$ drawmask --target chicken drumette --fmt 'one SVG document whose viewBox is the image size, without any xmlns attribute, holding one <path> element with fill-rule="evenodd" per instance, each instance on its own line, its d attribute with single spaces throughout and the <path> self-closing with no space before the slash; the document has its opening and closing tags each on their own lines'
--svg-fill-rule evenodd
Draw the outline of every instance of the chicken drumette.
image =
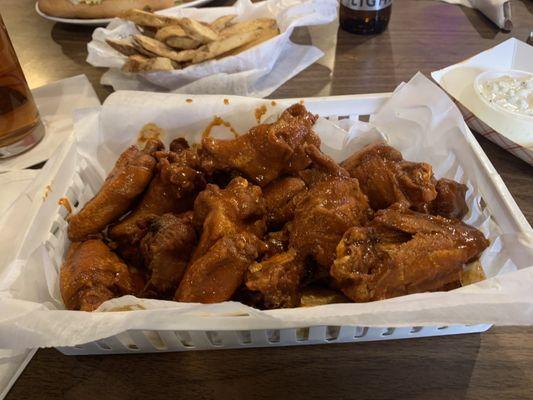
<svg viewBox="0 0 533 400">
<path fill-rule="evenodd" d="M 133 202 L 145 189 L 150 182 L 156 162 L 153 154 L 164 146 L 157 140 L 149 140 L 141 151 L 136 146 L 132 146 L 122 153 L 100 190 L 82 209 L 78 214 L 74 215 L 69 219 L 68 236 L 71 241 L 82 241 L 92 234 L 96 234 L 105 229 L 107 225 L 119 219 L 129 209 Z"/>
<path fill-rule="evenodd" d="M 379 211 L 371 223 L 365 227 L 354 227 L 346 232 L 337 249 L 337 258 L 331 269 L 331 275 L 336 281 L 343 292 L 355 302 L 365 302 L 384 299 L 414 293 L 439 290 L 458 281 L 464 264 L 478 257 L 489 243 L 480 231 L 457 220 L 410 211 L 405 204 L 397 204 L 388 209 Z"/>
<path fill-rule="evenodd" d="M 66 259 L 61 269 L 60 278 L 60 287 L 63 300 L 67 308 L 71 310 L 92 311 L 96 309 L 105 301 L 125 294 L 135 294 L 136 290 L 135 279 L 130 273 L 127 266 L 101 239 L 92 239 L 84 242 L 76 242 L 72 244 L 68 251 Z"/>
<path fill-rule="evenodd" d="M 318 117 L 309 113 L 303 105 L 297 104 L 284 111 L 277 121 L 271 124 L 261 124 L 251 129 L 248 133 L 233 140 L 219 140 L 209 137 L 204 138 L 202 142 L 202 150 L 205 154 L 204 168 L 212 170 L 235 170 L 263 187 L 281 175 L 295 173 L 307 167 L 311 163 L 303 148 L 309 144 L 320 145 L 320 139 L 311 129 Z"/>
<path fill-rule="evenodd" d="M 202 192 L 198 196 L 195 202 L 194 213 L 194 223 L 202 232 L 198 245 L 193 254 L 190 264 L 176 293 L 176 300 L 181 301 L 210 303 L 229 300 L 237 288 L 241 285 L 246 270 L 251 263 L 256 260 L 263 251 L 265 246 L 261 239 L 265 231 L 265 207 L 261 189 L 257 186 L 251 185 L 246 179 L 238 177 L 232 180 L 225 189 L 221 189 L 217 186 L 211 184 Z"/>
</svg>

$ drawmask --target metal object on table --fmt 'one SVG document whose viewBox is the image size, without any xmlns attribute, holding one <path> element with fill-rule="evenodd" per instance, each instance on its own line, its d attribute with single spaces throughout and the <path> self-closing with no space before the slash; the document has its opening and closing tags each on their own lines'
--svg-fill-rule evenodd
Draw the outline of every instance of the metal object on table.
<svg viewBox="0 0 533 400">
<path fill-rule="evenodd" d="M 526 39 L 526 43 L 528 43 L 528 44 L 533 46 L 533 32 L 532 30 L 529 34 L 528 38 Z"/>
<path fill-rule="evenodd" d="M 503 4 L 504 24 L 503 28 L 501 28 L 505 31 L 511 31 L 513 28 L 512 20 L 511 7 L 510 1 L 508 1 Z"/>
<path fill-rule="evenodd" d="M 44 136 L 44 128 L 40 120 L 38 111 L 30 91 L 0 14 L 0 159 L 17 155 L 35 146 Z"/>
</svg>

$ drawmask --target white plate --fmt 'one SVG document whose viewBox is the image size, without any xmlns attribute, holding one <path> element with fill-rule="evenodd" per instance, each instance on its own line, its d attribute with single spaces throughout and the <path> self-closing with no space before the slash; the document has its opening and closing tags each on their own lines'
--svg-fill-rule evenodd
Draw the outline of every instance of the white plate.
<svg viewBox="0 0 533 400">
<path fill-rule="evenodd" d="M 51 21 L 69 24 L 81 25 L 92 26 L 100 26 L 107 25 L 113 18 L 93 19 L 84 19 L 64 18 L 54 17 L 46 14 L 41 11 L 38 6 L 38 2 L 36 2 L 35 5 L 36 12 L 42 17 L 46 19 Z M 194 7 L 206 4 L 211 2 L 214 0 L 193 0 L 188 2 L 181 5 L 176 6 L 176 8 L 181 8 Z"/>
</svg>

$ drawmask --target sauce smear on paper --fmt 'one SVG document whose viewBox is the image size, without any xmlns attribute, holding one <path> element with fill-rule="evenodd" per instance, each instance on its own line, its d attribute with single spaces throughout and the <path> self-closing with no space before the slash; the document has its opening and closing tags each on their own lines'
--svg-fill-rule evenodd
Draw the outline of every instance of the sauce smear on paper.
<svg viewBox="0 0 533 400">
<path fill-rule="evenodd" d="M 260 123 L 262 118 L 266 113 L 267 111 L 267 107 L 264 105 L 261 106 L 255 109 L 255 116 L 257 123 Z"/>
<path fill-rule="evenodd" d="M 224 120 L 220 117 L 216 115 L 213 119 L 205 129 L 202 134 L 202 138 L 206 138 L 211 136 L 211 132 L 214 127 L 217 126 L 223 126 L 229 129 L 234 136 L 235 138 L 239 136 L 239 133 L 234 129 L 230 123 Z"/>
<path fill-rule="evenodd" d="M 153 139 L 158 140 L 162 140 L 165 135 L 164 130 L 157 125 L 153 123 L 149 123 L 145 125 L 140 131 L 138 136 L 137 143 L 142 146 L 144 146 L 148 140 Z"/>
</svg>

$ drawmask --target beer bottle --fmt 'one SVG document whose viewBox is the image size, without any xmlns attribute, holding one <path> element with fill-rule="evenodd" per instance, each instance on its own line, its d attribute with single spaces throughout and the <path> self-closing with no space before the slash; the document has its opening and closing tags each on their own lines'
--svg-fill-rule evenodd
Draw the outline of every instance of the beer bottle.
<svg viewBox="0 0 533 400">
<path fill-rule="evenodd" d="M 386 29 L 390 18 L 392 6 L 392 0 L 340 0 L 340 24 L 343 29 L 349 32 L 359 34 L 369 34 L 380 33 Z"/>
</svg>

